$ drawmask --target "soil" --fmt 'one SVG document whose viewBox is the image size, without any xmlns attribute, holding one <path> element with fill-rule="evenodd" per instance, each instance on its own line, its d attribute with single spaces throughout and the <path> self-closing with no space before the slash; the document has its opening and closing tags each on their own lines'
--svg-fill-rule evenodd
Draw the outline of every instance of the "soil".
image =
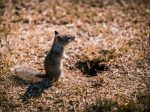
<svg viewBox="0 0 150 112">
<path fill-rule="evenodd" d="M 23 112 L 34 111 L 32 112 L 66 111 L 64 112 L 71 111 L 110 112 L 124 112 L 129 111 L 142 112 L 148 112 L 150 109 L 150 84 L 150 9 L 150 2 L 146 0 L 141 1 L 137 0 L 130 1 L 120 0 L 70 0 L 32 0 L 34 1 L 26 0 L 2 0 L 0 3 L 0 59 L 0 111 Z M 22 77 L 22 74 L 16 74 L 10 70 L 16 66 L 23 66 L 40 72 L 44 71 L 43 66 L 43 62 L 46 55 L 50 49 L 54 38 L 54 31 L 59 31 L 57 32 L 75 35 L 76 40 L 67 46 L 66 53 L 70 58 L 64 60 L 64 72 L 67 76 L 67 80 L 60 79 L 60 80 L 50 87 L 47 87 L 39 91 L 34 92 L 40 94 L 33 96 L 25 101 L 21 99 L 28 89 L 33 83 L 36 88 L 39 83 L 32 82 L 31 78 Z"/>
</svg>

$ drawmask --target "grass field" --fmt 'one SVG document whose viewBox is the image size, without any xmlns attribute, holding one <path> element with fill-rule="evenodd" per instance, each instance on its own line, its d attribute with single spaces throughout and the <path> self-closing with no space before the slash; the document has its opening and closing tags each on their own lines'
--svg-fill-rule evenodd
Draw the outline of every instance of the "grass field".
<svg viewBox="0 0 150 112">
<path fill-rule="evenodd" d="M 112 0 L 43 0 L 1 0 L 0 3 L 0 111 L 5 112 L 67 112 L 146 112 L 150 112 L 150 4 L 149 0 Z M 61 79 L 53 85 L 47 89 L 41 90 L 39 94 L 35 97 L 31 97 L 24 101 L 21 96 L 26 92 L 28 87 L 36 82 L 32 81 L 30 77 L 23 77 L 23 74 L 17 74 L 11 71 L 12 68 L 16 66 L 21 66 L 41 72 L 44 71 L 43 66 L 43 61 L 52 44 L 55 30 L 59 31 L 61 33 L 70 33 L 76 36 L 76 41 L 70 44 L 66 49 L 66 53 L 71 58 L 64 60 L 64 72 L 69 77 L 66 81 Z"/>
</svg>

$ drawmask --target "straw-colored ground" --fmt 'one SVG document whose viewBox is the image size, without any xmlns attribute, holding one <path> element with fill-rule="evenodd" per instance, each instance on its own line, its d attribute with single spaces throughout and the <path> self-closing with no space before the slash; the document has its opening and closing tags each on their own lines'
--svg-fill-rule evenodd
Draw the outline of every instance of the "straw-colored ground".
<svg viewBox="0 0 150 112">
<path fill-rule="evenodd" d="M 9 112 L 47 112 L 51 111 L 58 112 L 58 111 L 63 112 L 71 111 L 80 112 L 84 111 L 97 112 L 147 112 L 150 110 L 150 35 L 150 4 L 149 0 L 133 0 L 129 2 L 121 0 L 43 0 L 0 0 L 0 15 L 1 13 L 0 22 L 0 111 Z M 34 70 L 43 71 L 43 61 L 52 44 L 55 30 L 59 31 L 61 33 L 70 33 L 76 36 L 76 41 L 72 43 L 66 48 L 66 53 L 71 57 L 64 61 L 64 72 L 69 77 L 68 80 L 61 80 L 53 85 L 53 86 L 46 89 L 37 97 L 30 98 L 23 102 L 21 97 L 26 91 L 30 84 L 35 84 L 30 79 L 19 74 L 19 76 L 10 70 L 15 66 L 23 66 Z"/>
</svg>

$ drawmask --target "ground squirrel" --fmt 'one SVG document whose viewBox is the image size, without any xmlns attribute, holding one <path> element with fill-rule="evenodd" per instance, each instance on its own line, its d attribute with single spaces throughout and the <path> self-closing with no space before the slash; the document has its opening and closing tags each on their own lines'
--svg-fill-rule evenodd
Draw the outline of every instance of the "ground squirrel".
<svg viewBox="0 0 150 112">
<path fill-rule="evenodd" d="M 44 67 L 46 74 L 45 76 L 40 76 L 43 77 L 47 78 L 53 81 L 57 81 L 62 75 L 63 77 L 63 67 L 62 69 L 63 65 L 62 60 L 65 56 L 64 51 L 65 46 L 75 39 L 75 36 L 69 35 L 62 35 L 57 32 L 57 31 L 53 31 L 55 32 L 55 36 L 52 47 L 48 53 L 44 61 Z M 16 68 L 15 67 L 15 71 L 14 69 L 13 71 L 21 73 L 21 72 L 36 76 L 40 77 L 39 76 L 40 72 L 39 74 L 36 70 L 33 74 L 33 72 L 34 71 L 30 70 L 20 67 Z"/>
<path fill-rule="evenodd" d="M 64 50 L 65 46 L 75 39 L 75 36 L 67 35 L 63 35 L 59 34 L 56 30 L 55 33 L 55 37 L 52 47 L 50 51 L 47 55 L 44 62 L 44 66 L 46 74 L 47 77 L 51 79 L 49 80 L 54 80 L 54 81 L 59 79 L 60 76 L 63 75 L 63 70 L 62 72 L 63 68 L 62 68 L 63 66 L 62 59 L 66 57 L 65 52 L 64 54 Z"/>
</svg>

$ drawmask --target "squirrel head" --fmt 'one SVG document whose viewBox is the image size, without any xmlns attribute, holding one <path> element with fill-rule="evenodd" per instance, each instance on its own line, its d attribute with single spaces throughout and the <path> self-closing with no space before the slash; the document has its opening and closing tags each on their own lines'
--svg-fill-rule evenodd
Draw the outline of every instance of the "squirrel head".
<svg viewBox="0 0 150 112">
<path fill-rule="evenodd" d="M 74 41 L 75 37 L 76 36 L 70 35 L 64 35 L 60 34 L 56 31 L 54 31 L 55 35 L 55 40 L 59 42 L 60 44 L 65 45 L 69 44 L 70 42 Z"/>
</svg>

